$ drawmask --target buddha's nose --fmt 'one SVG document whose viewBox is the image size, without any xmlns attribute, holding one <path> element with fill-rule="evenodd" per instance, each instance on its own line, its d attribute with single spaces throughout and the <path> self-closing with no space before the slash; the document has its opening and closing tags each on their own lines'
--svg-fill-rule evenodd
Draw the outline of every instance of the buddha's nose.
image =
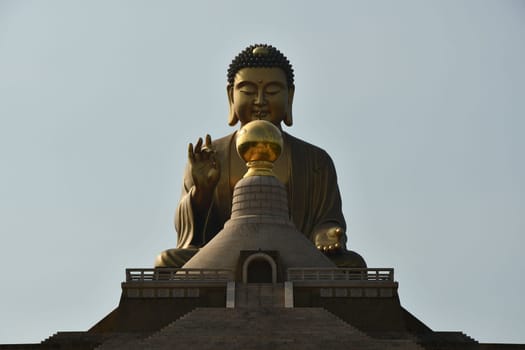
<svg viewBox="0 0 525 350">
<path fill-rule="evenodd" d="M 256 98 L 254 102 L 257 105 L 262 105 L 266 103 L 264 91 L 262 90 L 257 93 Z"/>
</svg>

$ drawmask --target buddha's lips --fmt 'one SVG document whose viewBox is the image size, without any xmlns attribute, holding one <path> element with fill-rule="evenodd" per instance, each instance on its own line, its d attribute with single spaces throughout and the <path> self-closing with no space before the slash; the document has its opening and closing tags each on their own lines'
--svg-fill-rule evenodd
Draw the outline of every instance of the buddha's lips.
<svg viewBox="0 0 525 350">
<path fill-rule="evenodd" d="M 254 111 L 253 115 L 257 118 L 263 118 L 269 114 L 269 112 L 265 110 L 263 111 Z"/>
</svg>

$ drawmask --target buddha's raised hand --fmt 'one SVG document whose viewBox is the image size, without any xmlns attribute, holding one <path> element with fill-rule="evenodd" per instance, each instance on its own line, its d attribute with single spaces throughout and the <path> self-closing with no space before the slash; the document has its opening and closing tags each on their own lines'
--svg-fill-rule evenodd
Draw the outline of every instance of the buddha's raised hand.
<svg viewBox="0 0 525 350">
<path fill-rule="evenodd" d="M 206 135 L 205 144 L 203 144 L 203 139 L 200 137 L 194 147 L 192 143 L 189 144 L 188 151 L 188 157 L 191 169 L 191 174 L 195 187 L 192 193 L 192 202 L 198 206 L 206 206 L 211 200 L 214 189 L 218 182 L 220 175 L 220 165 L 216 158 L 210 135 Z"/>
</svg>

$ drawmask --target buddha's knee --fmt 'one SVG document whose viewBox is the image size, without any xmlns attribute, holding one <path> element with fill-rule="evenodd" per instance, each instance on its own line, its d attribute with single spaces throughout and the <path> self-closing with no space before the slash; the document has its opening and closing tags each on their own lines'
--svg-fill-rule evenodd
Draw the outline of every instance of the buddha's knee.
<svg viewBox="0 0 525 350">
<path fill-rule="evenodd" d="M 348 250 L 345 250 L 329 255 L 329 257 L 335 265 L 339 267 L 346 268 L 366 268 L 367 266 L 365 261 L 361 255 L 354 251 Z"/>
<path fill-rule="evenodd" d="M 197 253 L 199 249 L 195 248 L 191 248 L 185 249 L 173 248 L 175 249 L 169 249 L 162 252 L 156 257 L 154 265 L 156 267 L 161 267 L 180 268 Z"/>
</svg>

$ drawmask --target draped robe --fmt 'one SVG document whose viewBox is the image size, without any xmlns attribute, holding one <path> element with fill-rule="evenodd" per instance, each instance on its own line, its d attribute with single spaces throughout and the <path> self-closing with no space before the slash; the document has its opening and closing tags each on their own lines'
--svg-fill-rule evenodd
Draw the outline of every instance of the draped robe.
<svg viewBox="0 0 525 350">
<path fill-rule="evenodd" d="M 277 176 L 286 186 L 288 194 L 289 214 L 297 228 L 314 242 L 316 229 L 320 227 L 341 227 L 344 233 L 341 239 L 342 247 L 346 248 L 346 224 L 342 213 L 341 200 L 334 164 L 328 154 L 322 149 L 283 132 L 284 147 L 282 157 L 275 164 L 275 172 Z M 208 242 L 223 228 L 224 224 L 229 218 L 231 213 L 233 189 L 235 184 L 244 174 L 248 169 L 235 151 L 235 133 L 213 141 L 213 146 L 216 152 L 216 158 L 220 165 L 220 177 L 215 189 L 211 205 L 206 213 L 194 213 L 190 196 L 194 186 L 189 166 L 186 168 L 182 193 L 175 217 L 175 225 L 178 235 L 177 249 L 185 249 L 202 247 Z"/>
</svg>

